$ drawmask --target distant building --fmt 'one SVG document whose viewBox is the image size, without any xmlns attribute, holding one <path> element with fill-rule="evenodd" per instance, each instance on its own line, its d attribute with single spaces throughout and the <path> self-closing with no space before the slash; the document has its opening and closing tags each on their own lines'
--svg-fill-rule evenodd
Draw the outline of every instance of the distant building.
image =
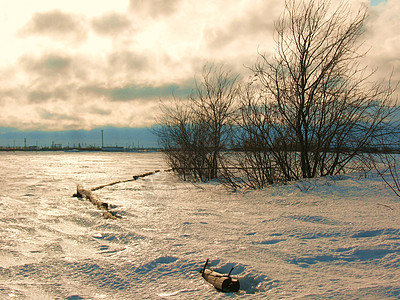
<svg viewBox="0 0 400 300">
<path fill-rule="evenodd" d="M 102 147 L 102 151 L 109 152 L 124 152 L 124 147 L 114 146 L 116 147 Z"/>
</svg>

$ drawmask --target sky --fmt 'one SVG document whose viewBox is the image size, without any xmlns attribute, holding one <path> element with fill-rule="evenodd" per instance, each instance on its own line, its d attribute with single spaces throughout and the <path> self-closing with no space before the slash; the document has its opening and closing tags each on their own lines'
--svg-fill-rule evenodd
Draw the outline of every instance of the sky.
<svg viewBox="0 0 400 300">
<path fill-rule="evenodd" d="M 244 74 L 249 71 L 247 67 L 255 63 L 259 53 L 273 54 L 275 45 L 273 38 L 274 22 L 283 11 L 283 0 L 115 0 L 111 1 L 73 0 L 0 0 L 0 35 L 2 39 L 0 55 L 0 127 L 23 131 L 47 131 L 90 130 L 103 127 L 142 128 L 154 125 L 160 99 L 168 99 L 173 94 L 182 98 L 191 91 L 195 77 L 206 63 L 222 64 L 236 72 Z M 355 10 L 361 5 L 370 6 L 369 12 L 370 16 L 366 25 L 365 44 L 370 49 L 366 58 L 370 67 L 376 69 L 375 78 L 384 81 L 393 70 L 393 79 L 400 79 L 399 71 L 400 61 L 400 0 L 347 0 Z M 341 0 L 332 0 L 332 6 Z"/>
</svg>

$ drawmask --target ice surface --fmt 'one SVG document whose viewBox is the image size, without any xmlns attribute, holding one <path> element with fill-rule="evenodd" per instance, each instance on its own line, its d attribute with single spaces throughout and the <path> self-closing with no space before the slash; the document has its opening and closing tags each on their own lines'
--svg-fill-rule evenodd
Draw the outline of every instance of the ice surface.
<svg viewBox="0 0 400 300">
<path fill-rule="evenodd" d="M 123 218 L 118 220 L 103 220 L 100 211 L 89 202 L 72 197 L 78 182 L 90 187 L 130 178 L 134 175 L 166 168 L 160 153 L 0 153 L 1 170 L 0 175 L 0 299 L 266 299 L 400 299 L 400 201 L 376 175 L 360 176 L 356 174 L 273 186 L 265 190 L 242 193 L 231 193 L 214 184 L 195 185 L 179 181 L 170 173 L 162 172 L 134 181 L 103 188 L 95 193 Z M 202 279 L 199 273 L 206 258 L 210 258 L 210 266 L 225 274 L 234 266 L 232 274 L 240 278 L 241 292 L 233 294 L 220 293 Z"/>
</svg>

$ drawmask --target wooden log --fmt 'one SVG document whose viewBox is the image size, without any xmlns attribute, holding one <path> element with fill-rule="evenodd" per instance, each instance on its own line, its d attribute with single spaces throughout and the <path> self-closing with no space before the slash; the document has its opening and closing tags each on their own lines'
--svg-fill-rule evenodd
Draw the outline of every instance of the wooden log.
<svg viewBox="0 0 400 300">
<path fill-rule="evenodd" d="M 160 172 L 160 170 L 156 170 L 152 172 L 149 172 L 138 175 L 133 176 L 133 179 L 136 180 L 139 178 L 144 177 L 155 174 L 156 173 Z"/>
<path fill-rule="evenodd" d="M 77 193 L 73 195 L 75 196 L 85 198 L 87 199 L 95 205 L 100 209 L 103 210 L 103 217 L 106 219 L 116 219 L 121 218 L 121 217 L 110 211 L 108 203 L 101 201 L 98 196 L 89 189 L 85 189 L 81 184 L 77 184 Z"/>
<path fill-rule="evenodd" d="M 130 179 L 117 181 L 99 186 L 90 189 L 86 189 L 80 184 L 77 185 L 77 193 L 72 196 L 77 197 L 84 197 L 90 201 L 99 208 L 103 210 L 103 217 L 106 219 L 116 219 L 121 217 L 117 215 L 113 212 L 109 210 L 109 206 L 108 203 L 101 201 L 97 195 L 92 192 L 105 187 L 114 185 L 119 183 L 123 183 L 138 180 L 136 179 L 148 176 L 155 174 L 161 171 L 159 170 L 154 171 L 145 173 L 133 176 L 134 177 Z"/>
<path fill-rule="evenodd" d="M 103 212 L 103 218 L 106 219 L 118 219 L 122 217 L 117 215 L 114 212 L 107 210 Z"/>
<path fill-rule="evenodd" d="M 123 183 L 127 182 L 134 181 L 133 179 L 129 179 L 127 180 L 123 180 L 117 181 L 110 183 L 95 187 L 90 189 L 91 191 L 95 191 L 105 187 L 111 186 L 116 184 Z"/>
<path fill-rule="evenodd" d="M 90 201 L 99 208 L 108 209 L 108 204 L 104 202 L 101 201 L 96 194 L 95 194 L 91 191 L 92 190 L 86 189 L 80 184 L 78 184 L 77 187 L 77 194 L 78 194 L 83 196 Z"/>
<path fill-rule="evenodd" d="M 154 171 L 145 173 L 137 175 L 134 175 L 132 179 L 123 180 L 117 181 L 99 186 L 93 188 L 89 190 L 94 191 L 95 191 L 105 187 L 111 186 L 116 184 L 129 182 L 137 180 L 139 178 L 140 178 L 152 175 L 157 173 L 161 171 L 160 170 L 156 170 Z"/>
<path fill-rule="evenodd" d="M 202 277 L 208 282 L 213 285 L 216 289 L 221 291 L 224 292 L 235 292 L 239 291 L 240 287 L 240 283 L 238 279 L 234 278 L 233 279 L 230 275 L 233 269 L 233 267 L 227 275 L 205 268 L 208 262 L 208 258 L 202 270 Z"/>
</svg>

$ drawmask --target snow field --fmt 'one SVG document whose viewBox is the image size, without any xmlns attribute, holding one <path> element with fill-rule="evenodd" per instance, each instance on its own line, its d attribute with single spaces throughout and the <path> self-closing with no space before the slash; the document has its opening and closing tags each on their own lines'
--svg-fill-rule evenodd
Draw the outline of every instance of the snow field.
<svg viewBox="0 0 400 300">
<path fill-rule="evenodd" d="M 111 204 L 113 210 L 124 218 L 117 220 L 103 220 L 100 211 L 89 202 L 71 197 L 78 182 L 90 187 L 118 180 L 128 179 L 133 175 L 165 168 L 160 154 L 65 153 L 55 154 L 0 154 L 3 168 L 0 178 L 6 188 L 0 190 L 0 252 L 0 299 L 230 299 L 400 299 L 400 202 L 377 176 L 356 174 L 278 185 L 259 191 L 232 193 L 213 183 L 197 185 L 181 182 L 170 173 L 163 172 L 132 182 L 115 185 L 96 191 L 102 200 Z M 199 273 L 207 257 L 211 267 L 225 274 L 234 266 L 232 274 L 240 278 L 241 292 L 233 294 L 220 293 L 202 279 Z"/>
</svg>

